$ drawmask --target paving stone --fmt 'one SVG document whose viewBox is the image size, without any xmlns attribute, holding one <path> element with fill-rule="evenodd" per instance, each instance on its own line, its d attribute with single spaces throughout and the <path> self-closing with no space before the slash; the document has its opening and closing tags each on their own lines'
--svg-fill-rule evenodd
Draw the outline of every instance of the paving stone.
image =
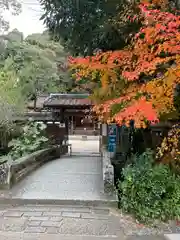
<svg viewBox="0 0 180 240">
<path fill-rule="evenodd" d="M 56 212 L 43 212 L 43 216 L 58 216 L 56 217 L 61 216 L 62 216 L 62 212 L 58 212 L 54 211 Z"/>
<path fill-rule="evenodd" d="M 58 221 L 56 222 L 62 221 L 62 217 L 58 217 L 54 216 L 52 217 L 50 217 L 49 220 L 52 221 Z"/>
<path fill-rule="evenodd" d="M 60 227 L 62 223 L 63 222 L 49 221 L 43 221 L 41 224 L 41 226 L 46 227 Z"/>
<path fill-rule="evenodd" d="M 30 217 L 29 220 L 32 221 L 45 221 L 49 220 L 49 217 L 47 216 L 43 216 L 37 217 L 39 216 L 36 217 L 35 215 L 34 217 Z"/>
<path fill-rule="evenodd" d="M 18 211 L 16 210 L 23 212 L 48 212 L 50 208 L 50 206 L 46 205 L 48 206 L 36 205 L 38 206 L 34 205 L 26 205 L 22 206 L 18 206 L 15 208 L 11 210 Z"/>
<path fill-rule="evenodd" d="M 29 226 L 25 229 L 25 233 L 43 233 L 47 230 L 45 229 L 47 228 L 39 226 L 33 227 L 34 226 Z"/>
<path fill-rule="evenodd" d="M 4 213 L 3 216 L 8 217 L 22 217 L 23 213 L 22 212 L 12 211 L 8 211 Z"/>
<path fill-rule="evenodd" d="M 64 218 L 62 222 L 62 224 L 59 230 L 60 233 L 63 234 L 78 235 L 82 235 L 87 236 L 85 235 L 94 236 L 118 236 L 121 232 L 119 224 L 118 225 L 113 221 L 98 220 L 86 219 L 88 220 L 82 219 L 78 219 Z"/>
<path fill-rule="evenodd" d="M 42 216 L 43 213 L 41 212 L 27 212 L 23 213 L 23 216 L 28 217 L 37 217 Z"/>
<path fill-rule="evenodd" d="M 108 220 L 108 216 L 106 215 L 99 215 L 86 213 L 82 213 L 81 216 L 82 219 L 97 219 L 101 220 L 99 219 L 104 220 Z"/>
<path fill-rule="evenodd" d="M 92 208 L 92 212 L 95 214 L 104 215 L 108 215 L 109 213 L 109 209 L 98 209 L 94 208 L 93 210 Z"/>
<path fill-rule="evenodd" d="M 80 213 L 72 212 L 63 212 L 62 215 L 62 217 L 77 218 L 80 218 L 81 214 Z"/>
<path fill-rule="evenodd" d="M 55 227 L 47 227 L 46 230 L 47 233 L 50 234 L 58 234 L 59 228 Z M 61 237 L 60 236 L 60 238 L 61 238 Z"/>
<path fill-rule="evenodd" d="M 50 212 L 58 211 L 65 212 L 71 212 L 86 213 L 90 213 L 91 209 L 90 211 L 90 208 L 84 207 L 77 207 L 69 206 L 71 207 L 66 206 L 68 207 L 59 207 L 50 209 Z"/>
<path fill-rule="evenodd" d="M 41 222 L 42 221 L 30 221 L 26 223 L 28 224 L 26 225 L 31 226 L 40 226 Z"/>
<path fill-rule="evenodd" d="M 7 217 L 5 218 L 1 218 L 0 221 L 0 230 L 3 231 L 16 231 L 20 232 L 23 231 L 26 225 L 27 219 L 21 218 Z"/>
</svg>

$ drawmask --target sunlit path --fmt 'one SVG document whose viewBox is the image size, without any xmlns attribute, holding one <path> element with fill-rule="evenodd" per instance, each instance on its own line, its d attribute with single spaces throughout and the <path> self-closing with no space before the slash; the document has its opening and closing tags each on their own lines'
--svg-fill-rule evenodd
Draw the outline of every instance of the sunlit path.
<svg viewBox="0 0 180 240">
<path fill-rule="evenodd" d="M 99 136 L 89 136 L 88 135 L 87 140 L 82 140 L 83 136 L 79 136 L 78 135 L 74 136 L 69 136 L 69 143 L 72 144 L 72 151 L 73 155 L 80 155 L 78 154 L 85 155 L 98 155 L 99 153 Z"/>
</svg>

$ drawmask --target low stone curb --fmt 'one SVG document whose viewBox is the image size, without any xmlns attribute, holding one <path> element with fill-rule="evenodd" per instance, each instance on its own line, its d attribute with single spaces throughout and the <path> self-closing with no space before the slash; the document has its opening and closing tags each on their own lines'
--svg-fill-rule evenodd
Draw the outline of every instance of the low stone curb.
<svg viewBox="0 0 180 240">
<path fill-rule="evenodd" d="M 117 208 L 118 204 L 118 201 L 116 200 L 84 200 L 66 199 L 28 199 L 12 198 L 0 197 L 0 204 L 20 205 L 65 205 L 83 206 L 100 207 L 108 207 Z"/>
</svg>

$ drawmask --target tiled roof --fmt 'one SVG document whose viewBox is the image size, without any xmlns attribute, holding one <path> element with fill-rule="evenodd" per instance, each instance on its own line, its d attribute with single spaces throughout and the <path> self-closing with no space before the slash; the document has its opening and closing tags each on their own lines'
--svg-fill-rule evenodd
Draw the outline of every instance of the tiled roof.
<svg viewBox="0 0 180 240">
<path fill-rule="evenodd" d="M 50 95 L 50 97 L 46 99 L 46 101 L 44 103 L 44 107 L 62 106 L 92 106 L 93 104 L 93 103 L 88 97 L 90 96 L 83 94 L 59 94 L 55 95 Z"/>
</svg>

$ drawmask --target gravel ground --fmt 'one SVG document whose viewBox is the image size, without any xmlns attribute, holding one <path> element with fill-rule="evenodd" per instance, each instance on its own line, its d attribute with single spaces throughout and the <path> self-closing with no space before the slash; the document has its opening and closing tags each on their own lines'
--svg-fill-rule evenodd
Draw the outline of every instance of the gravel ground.
<svg viewBox="0 0 180 240">
<path fill-rule="evenodd" d="M 122 212 L 121 210 L 112 210 L 113 214 L 119 216 L 120 226 L 122 227 L 123 231 L 126 236 L 142 236 L 146 235 L 161 236 L 165 234 L 170 234 L 175 233 L 175 234 L 179 233 L 180 235 L 180 222 L 176 221 L 170 221 L 166 223 L 158 222 L 153 224 L 153 226 L 149 226 L 142 224 L 141 224 L 131 216 L 123 213 Z"/>
</svg>

